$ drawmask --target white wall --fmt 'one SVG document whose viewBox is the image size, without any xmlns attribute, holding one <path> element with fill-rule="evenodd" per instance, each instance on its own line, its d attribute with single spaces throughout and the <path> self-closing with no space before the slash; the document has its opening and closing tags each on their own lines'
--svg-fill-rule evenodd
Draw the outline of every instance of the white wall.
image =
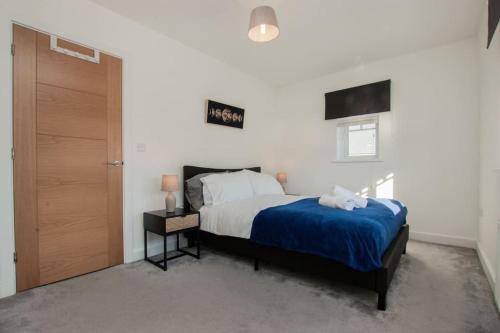
<svg viewBox="0 0 500 333">
<path fill-rule="evenodd" d="M 470 39 L 453 44 L 360 66 L 281 89 L 278 94 L 277 105 L 282 119 L 286 120 L 286 133 L 281 150 L 279 167 L 288 172 L 288 192 L 319 194 L 327 191 L 334 184 L 340 184 L 357 191 L 367 186 L 373 186 L 377 180 L 391 173 L 395 175 L 394 196 L 408 205 L 412 238 L 475 247 L 478 204 L 477 196 L 478 190 L 478 74 L 476 40 Z M 380 114 L 382 162 L 356 163 L 331 163 L 335 156 L 336 134 L 336 120 L 324 121 L 324 93 L 345 88 L 378 81 L 392 79 L 392 111 Z"/>
<path fill-rule="evenodd" d="M 12 61 L 9 50 L 12 37 L 12 20 L 101 49 L 122 57 L 124 61 L 123 109 L 124 115 L 124 207 L 125 259 L 131 261 L 142 258 L 143 235 L 142 230 L 142 212 L 164 207 L 163 194 L 159 190 L 161 173 L 176 173 L 180 175 L 182 164 L 192 164 L 218 167 L 233 167 L 261 165 L 269 172 L 273 172 L 273 146 L 269 144 L 277 141 L 278 133 L 272 129 L 276 119 L 273 112 L 274 92 L 269 86 L 197 51 L 89 2 L 78 0 L 69 1 L 57 0 L 5 0 L 0 2 L 0 107 L 0 203 L 0 297 L 12 294 L 15 290 L 15 274 L 12 256 L 14 250 L 12 182 L 12 163 L 10 159 L 10 149 L 12 145 L 12 86 L 11 81 Z M 245 108 L 245 130 L 204 124 L 205 100 L 208 98 Z M 147 152 L 142 153 L 136 152 L 136 143 L 146 143 Z M 182 202 L 178 195 L 178 204 Z"/>
<path fill-rule="evenodd" d="M 487 37 L 487 13 L 486 8 L 482 17 L 478 39 L 480 90 L 480 181 L 480 206 L 482 213 L 479 220 L 478 231 L 478 251 L 484 264 L 486 272 L 493 286 L 495 279 L 495 268 L 498 274 L 500 266 L 497 260 L 497 246 L 500 213 L 499 209 L 500 197 L 500 170 L 494 173 L 494 169 L 500 169 L 500 31 L 498 27 L 489 49 L 486 49 Z M 500 304 L 500 287 L 497 285 L 497 304 Z"/>
</svg>

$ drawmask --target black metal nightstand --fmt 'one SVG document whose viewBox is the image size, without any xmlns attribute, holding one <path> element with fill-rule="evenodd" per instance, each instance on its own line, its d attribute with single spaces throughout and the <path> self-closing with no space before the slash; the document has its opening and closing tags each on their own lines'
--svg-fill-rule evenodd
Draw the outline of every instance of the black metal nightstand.
<svg viewBox="0 0 500 333">
<path fill-rule="evenodd" d="M 187 255 L 200 259 L 199 230 L 199 212 L 193 211 L 186 211 L 182 208 L 178 208 L 173 213 L 168 213 L 164 210 L 145 212 L 143 216 L 144 230 L 144 250 L 145 260 L 166 271 L 167 269 L 167 261 L 173 259 L 186 255 Z M 164 251 L 162 260 L 155 260 L 148 257 L 147 250 L 147 232 L 151 232 L 163 236 L 163 249 Z M 192 231 L 196 232 L 197 241 L 196 242 L 196 253 L 192 253 L 183 248 L 179 248 L 179 234 L 187 231 Z M 178 254 L 168 257 L 167 254 L 167 236 L 176 234 L 176 250 Z"/>
</svg>

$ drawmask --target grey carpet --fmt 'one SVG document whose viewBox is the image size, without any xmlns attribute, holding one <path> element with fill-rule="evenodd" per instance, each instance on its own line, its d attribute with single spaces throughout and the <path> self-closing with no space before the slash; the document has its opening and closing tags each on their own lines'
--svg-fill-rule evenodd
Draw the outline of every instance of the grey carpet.
<svg viewBox="0 0 500 333">
<path fill-rule="evenodd" d="M 494 306 L 491 292 L 474 250 L 410 242 L 407 254 L 402 260 L 388 294 L 388 311 L 382 312 L 375 310 L 376 297 L 375 293 L 302 275 L 263 265 L 261 271 L 255 273 L 249 261 L 205 250 L 201 262 L 187 256 L 172 262 L 166 273 L 148 263 L 140 262 L 120 266 L 31 290 L 0 300 L 0 332 L 7 332 L 251 332 L 500 332 L 500 320 Z"/>
</svg>

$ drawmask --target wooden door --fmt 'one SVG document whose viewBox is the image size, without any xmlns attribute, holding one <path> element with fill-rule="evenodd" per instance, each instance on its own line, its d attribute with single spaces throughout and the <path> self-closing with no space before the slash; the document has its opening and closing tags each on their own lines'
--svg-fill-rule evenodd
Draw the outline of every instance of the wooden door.
<svg viewBox="0 0 500 333">
<path fill-rule="evenodd" d="M 123 263 L 122 208 L 121 91 L 121 77 L 122 63 L 120 59 L 101 53 L 98 58 L 93 50 L 38 32 L 18 25 L 14 25 L 14 181 L 17 291 L 19 291 Z"/>
</svg>

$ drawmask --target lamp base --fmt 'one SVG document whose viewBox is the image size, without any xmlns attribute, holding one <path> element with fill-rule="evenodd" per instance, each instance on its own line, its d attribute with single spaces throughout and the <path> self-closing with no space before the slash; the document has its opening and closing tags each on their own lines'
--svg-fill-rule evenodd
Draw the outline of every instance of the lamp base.
<svg viewBox="0 0 500 333">
<path fill-rule="evenodd" d="M 175 195 L 171 192 L 168 192 L 167 196 L 165 197 L 166 211 L 170 213 L 174 212 L 176 208 L 176 199 Z"/>
</svg>

